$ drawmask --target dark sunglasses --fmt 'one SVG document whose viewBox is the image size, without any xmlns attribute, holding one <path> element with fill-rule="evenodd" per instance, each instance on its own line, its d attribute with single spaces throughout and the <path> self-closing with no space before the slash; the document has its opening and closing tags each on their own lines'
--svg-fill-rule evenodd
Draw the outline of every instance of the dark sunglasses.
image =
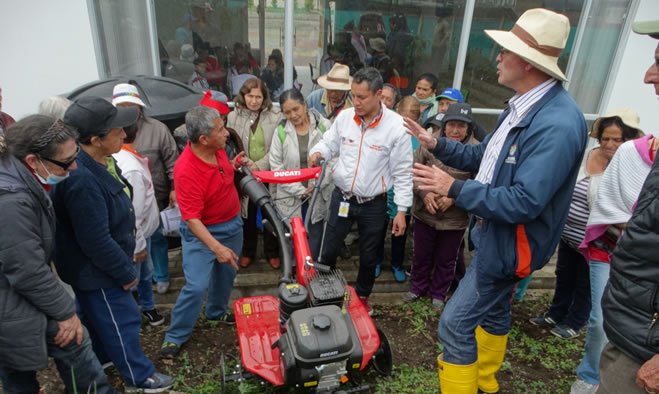
<svg viewBox="0 0 659 394">
<path fill-rule="evenodd" d="M 60 167 L 65 170 L 69 170 L 68 169 L 75 161 L 78 154 L 80 150 L 80 146 L 76 146 L 76 150 L 71 158 L 65 162 L 63 162 L 53 159 L 45 157 L 39 157 L 42 159 L 50 162 Z"/>
</svg>

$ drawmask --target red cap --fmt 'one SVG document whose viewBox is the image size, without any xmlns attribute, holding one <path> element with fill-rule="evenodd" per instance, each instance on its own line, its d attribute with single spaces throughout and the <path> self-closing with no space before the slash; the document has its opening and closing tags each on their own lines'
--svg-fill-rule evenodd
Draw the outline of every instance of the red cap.
<svg viewBox="0 0 659 394">
<path fill-rule="evenodd" d="M 227 99 L 225 95 L 220 92 L 213 92 L 212 90 L 208 90 L 200 102 L 200 105 L 206 106 L 217 110 L 222 115 L 228 114 L 230 111 L 229 107 L 226 101 Z"/>
</svg>

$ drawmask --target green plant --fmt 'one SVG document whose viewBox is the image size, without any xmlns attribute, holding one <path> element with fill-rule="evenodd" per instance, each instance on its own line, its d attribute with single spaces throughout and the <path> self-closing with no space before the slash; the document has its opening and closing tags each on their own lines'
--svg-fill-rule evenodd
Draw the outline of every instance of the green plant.
<svg viewBox="0 0 659 394">
<path fill-rule="evenodd" d="M 374 392 L 375 394 L 404 393 L 437 393 L 439 390 L 439 382 L 436 370 L 432 370 L 421 367 L 412 367 L 406 364 L 402 364 L 394 367 L 391 376 L 385 377 L 379 377 Z"/>
<path fill-rule="evenodd" d="M 314 8 L 314 0 L 305 0 L 305 9 L 308 11 Z"/>
<path fill-rule="evenodd" d="M 276 0 L 272 0 L 271 4 L 273 8 L 278 8 L 278 1 Z"/>
</svg>

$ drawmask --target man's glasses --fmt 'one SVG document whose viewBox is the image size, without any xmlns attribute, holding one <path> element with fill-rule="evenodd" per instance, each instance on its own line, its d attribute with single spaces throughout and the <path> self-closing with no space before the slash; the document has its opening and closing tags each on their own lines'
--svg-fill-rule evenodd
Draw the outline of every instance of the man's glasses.
<svg viewBox="0 0 659 394">
<path fill-rule="evenodd" d="M 72 157 L 68 160 L 64 162 L 49 158 L 45 157 L 39 157 L 42 159 L 50 162 L 60 167 L 65 170 L 69 170 L 68 169 L 75 161 L 78 154 L 80 150 L 80 146 L 76 146 L 76 150 Z"/>
</svg>

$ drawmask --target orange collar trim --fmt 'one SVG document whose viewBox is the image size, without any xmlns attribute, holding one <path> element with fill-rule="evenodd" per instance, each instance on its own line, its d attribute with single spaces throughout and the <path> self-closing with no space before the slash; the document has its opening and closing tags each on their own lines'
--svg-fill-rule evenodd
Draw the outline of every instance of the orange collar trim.
<svg viewBox="0 0 659 394">
<path fill-rule="evenodd" d="M 143 158 L 143 156 L 141 155 L 133 149 L 128 145 L 124 144 L 123 146 L 122 144 L 122 149 L 128 151 L 141 158 Z"/>
<path fill-rule="evenodd" d="M 374 128 L 378 125 L 382 118 L 384 114 L 384 111 L 381 106 L 381 110 L 378 118 L 374 122 L 370 124 L 367 128 Z M 362 121 L 355 111 L 355 113 L 353 119 L 358 126 L 361 126 Z"/>
</svg>

